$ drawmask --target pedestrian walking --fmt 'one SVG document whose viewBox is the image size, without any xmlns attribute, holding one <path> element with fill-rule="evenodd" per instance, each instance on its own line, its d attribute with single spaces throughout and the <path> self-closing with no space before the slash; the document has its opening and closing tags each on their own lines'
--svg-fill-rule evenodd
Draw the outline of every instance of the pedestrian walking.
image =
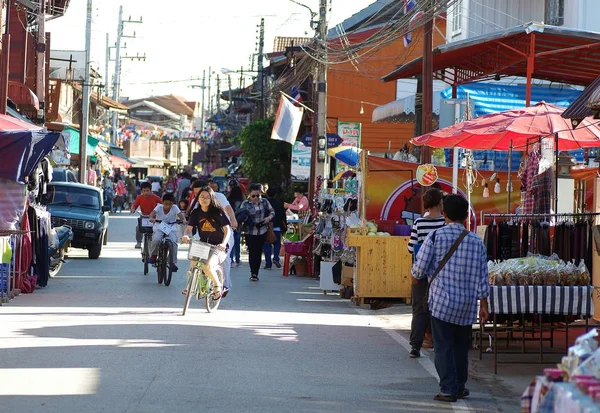
<svg viewBox="0 0 600 413">
<path fill-rule="evenodd" d="M 275 213 L 272 225 L 273 225 L 273 231 L 275 235 L 275 241 L 273 244 L 265 242 L 263 249 L 265 257 L 265 265 L 264 269 L 271 270 L 273 263 L 277 268 L 281 268 L 280 260 L 281 240 L 282 231 L 287 228 L 286 211 L 283 202 L 275 198 L 277 190 L 273 188 L 269 188 L 267 191 L 268 201 L 271 205 Z"/>
<path fill-rule="evenodd" d="M 176 191 L 176 198 L 177 202 L 183 198 L 184 194 L 184 190 L 189 187 L 191 183 L 190 178 L 191 180 L 191 176 L 189 173 L 185 172 L 186 173 L 181 174 L 182 177 L 177 184 Z"/>
<path fill-rule="evenodd" d="M 241 188 L 237 185 L 235 181 L 229 183 L 227 200 L 228 200 L 234 212 L 237 212 L 244 200 L 244 197 Z M 241 265 L 241 261 L 240 257 L 241 253 L 241 235 L 240 228 L 236 228 L 233 233 L 234 240 L 234 244 L 231 248 L 230 254 L 231 266 L 234 267 L 238 267 Z"/>
<path fill-rule="evenodd" d="M 248 249 L 250 269 L 251 274 L 250 281 L 259 281 L 259 273 L 266 233 L 268 229 L 268 223 L 272 221 L 275 215 L 275 212 L 269 202 L 261 197 L 261 184 L 252 184 L 250 187 L 250 194 L 249 199 L 244 201 L 240 207 L 240 216 L 245 215 L 243 219 L 244 223 L 244 230 L 246 242 Z"/>
<path fill-rule="evenodd" d="M 434 396 L 434 400 L 450 402 L 469 396 L 469 390 L 465 387 L 468 377 L 468 355 L 471 342 L 472 325 L 477 319 L 477 301 L 480 301 L 479 318 L 483 321 L 487 320 L 489 288 L 486 249 L 481 239 L 475 234 L 466 230 L 463 224 L 469 215 L 469 203 L 462 196 L 454 194 L 446 197 L 443 202 L 443 213 L 446 219 L 447 225 L 431 233 L 420 248 L 412 268 L 412 276 L 418 279 L 428 278 L 430 287 L 426 298 L 431 314 L 431 321 L 434 344 L 435 365 L 439 378 L 440 393 Z"/>
<path fill-rule="evenodd" d="M 430 316 L 429 312 L 425 311 L 423 303 L 427 288 L 427 279 L 418 280 L 412 277 L 411 299 L 412 311 L 412 315 L 410 339 L 411 350 L 409 356 L 413 358 L 420 357 L 420 351 L 422 347 L 431 348 L 433 347 L 430 322 Z M 419 218 L 414 222 L 411 233 L 411 237 L 408 246 L 408 250 L 413 256 L 413 262 L 416 254 L 428 235 L 433 231 L 437 230 L 445 225 L 445 218 L 442 214 L 442 192 L 437 189 L 433 188 L 424 193 L 422 199 L 424 208 L 429 215 L 425 218 Z"/>
</svg>

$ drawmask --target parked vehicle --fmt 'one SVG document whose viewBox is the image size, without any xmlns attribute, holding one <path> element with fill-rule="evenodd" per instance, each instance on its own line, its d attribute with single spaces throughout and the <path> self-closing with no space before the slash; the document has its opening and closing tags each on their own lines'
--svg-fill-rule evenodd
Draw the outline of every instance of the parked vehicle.
<svg viewBox="0 0 600 413">
<path fill-rule="evenodd" d="M 53 169 L 52 177 L 52 181 L 55 182 L 72 182 L 76 183 L 78 182 L 77 177 L 73 171 L 69 169 L 63 168 L 57 168 Z"/>
<path fill-rule="evenodd" d="M 68 241 L 72 240 L 73 236 L 72 228 L 66 225 L 61 226 L 53 228 L 55 229 L 57 236 L 57 241 L 56 245 L 49 247 L 50 266 L 49 267 L 50 270 L 49 275 L 51 278 L 57 275 L 62 266 L 64 262 L 64 257 L 67 251 L 68 245 Z"/>
<path fill-rule="evenodd" d="M 48 185 L 47 194 L 43 196 L 42 203 L 47 206 L 51 216 L 53 226 L 67 225 L 72 228 L 73 236 L 70 247 L 87 249 L 89 259 L 96 259 L 100 257 L 102 246 L 107 244 L 108 236 L 109 214 L 110 207 L 103 205 L 103 194 L 101 189 L 82 184 L 63 182 L 53 182 Z"/>
</svg>

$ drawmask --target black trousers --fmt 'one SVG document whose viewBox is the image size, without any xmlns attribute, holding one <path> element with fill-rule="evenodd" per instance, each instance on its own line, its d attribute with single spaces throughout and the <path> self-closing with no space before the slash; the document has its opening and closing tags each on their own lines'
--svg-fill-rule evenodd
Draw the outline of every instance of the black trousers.
<svg viewBox="0 0 600 413">
<path fill-rule="evenodd" d="M 430 313 L 425 311 L 423 306 L 428 283 L 427 279 L 425 278 L 412 285 L 411 293 L 412 315 L 410 338 L 410 344 L 412 348 L 418 351 L 421 349 L 426 331 L 430 322 Z"/>
<path fill-rule="evenodd" d="M 252 235 L 246 234 L 245 236 L 246 244 L 248 248 L 249 259 L 249 263 L 251 275 L 258 275 L 262 259 L 262 255 L 266 234 L 260 235 Z"/>
</svg>

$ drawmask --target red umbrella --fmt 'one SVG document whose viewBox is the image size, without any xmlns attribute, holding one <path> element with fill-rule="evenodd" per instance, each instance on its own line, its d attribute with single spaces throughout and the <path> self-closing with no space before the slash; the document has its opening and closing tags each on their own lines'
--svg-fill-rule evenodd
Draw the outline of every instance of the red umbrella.
<svg viewBox="0 0 600 413">
<path fill-rule="evenodd" d="M 39 130 L 43 128 L 23 121 L 14 117 L 0 114 L 0 131 L 20 131 Z"/>
<path fill-rule="evenodd" d="M 507 151 L 512 147 L 523 151 L 527 144 L 536 140 L 540 137 L 550 137 L 558 140 L 558 150 L 572 150 L 588 147 L 600 147 L 600 125 L 594 119 L 586 118 L 577 129 L 572 129 L 569 120 L 561 117 L 564 108 L 541 102 L 532 107 L 516 109 L 482 116 L 411 139 L 414 145 L 425 145 L 438 148 L 449 148 L 456 147 L 473 150 L 496 150 Z"/>
</svg>

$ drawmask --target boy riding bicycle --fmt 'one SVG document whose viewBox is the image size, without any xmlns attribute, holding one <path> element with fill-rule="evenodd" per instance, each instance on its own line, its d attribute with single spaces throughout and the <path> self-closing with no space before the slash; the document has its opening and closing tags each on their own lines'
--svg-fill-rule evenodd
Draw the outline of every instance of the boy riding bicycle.
<svg viewBox="0 0 600 413">
<path fill-rule="evenodd" d="M 143 216 L 147 216 L 150 215 L 157 205 L 162 203 L 162 200 L 157 196 L 152 193 L 152 189 L 151 184 L 147 182 L 143 182 L 140 187 L 141 189 L 141 195 L 137 196 L 134 203 L 131 208 L 131 213 L 134 213 L 139 207 Z M 143 234 L 139 231 L 139 226 L 136 226 L 136 243 L 135 248 L 140 249 L 143 238 Z"/>
<path fill-rule="evenodd" d="M 158 220 L 168 224 L 174 223 L 178 220 L 185 221 L 185 216 L 175 204 L 175 198 L 173 194 L 165 194 L 162 199 L 162 204 L 157 205 L 154 210 L 150 213 L 149 218 L 154 225 L 154 231 L 151 244 L 151 256 L 147 263 L 152 264 L 156 262 L 158 248 L 160 241 L 166 236 L 172 241 L 174 249 L 172 271 L 176 272 L 178 271 L 177 262 L 177 253 L 178 249 L 177 242 L 177 232 L 175 228 L 172 228 L 168 235 L 160 229 L 158 224 L 154 223 Z"/>
</svg>

